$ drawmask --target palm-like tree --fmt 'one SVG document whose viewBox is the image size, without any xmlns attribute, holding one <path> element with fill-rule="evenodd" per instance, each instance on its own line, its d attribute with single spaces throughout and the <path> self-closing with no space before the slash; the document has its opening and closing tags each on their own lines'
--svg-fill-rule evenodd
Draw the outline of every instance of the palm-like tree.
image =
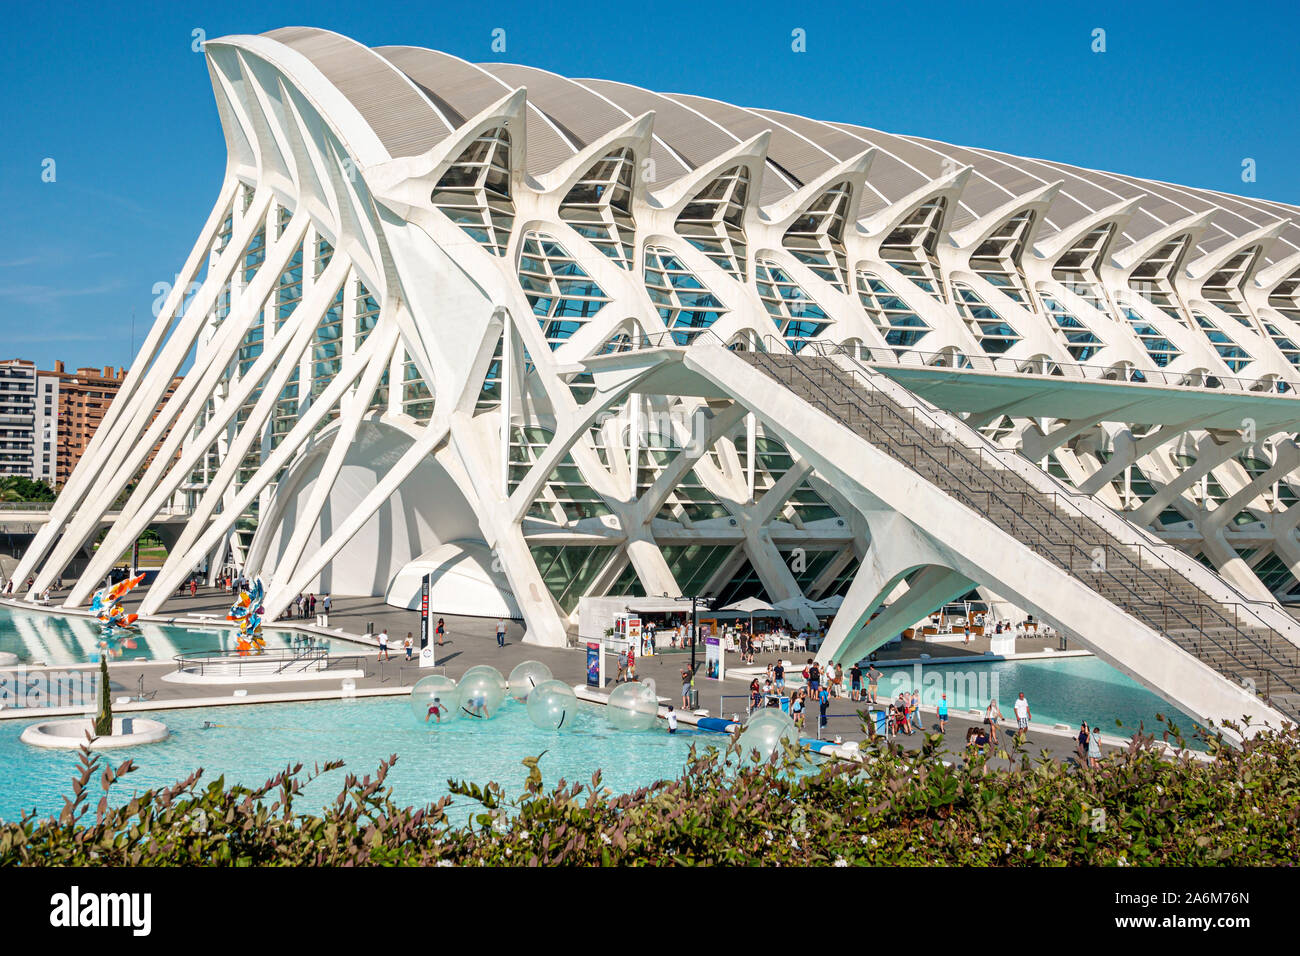
<svg viewBox="0 0 1300 956">
<path fill-rule="evenodd" d="M 43 481 L 35 481 L 23 476 L 5 476 L 0 478 L 0 502 L 27 502 L 52 501 L 55 496 L 53 489 Z"/>
</svg>

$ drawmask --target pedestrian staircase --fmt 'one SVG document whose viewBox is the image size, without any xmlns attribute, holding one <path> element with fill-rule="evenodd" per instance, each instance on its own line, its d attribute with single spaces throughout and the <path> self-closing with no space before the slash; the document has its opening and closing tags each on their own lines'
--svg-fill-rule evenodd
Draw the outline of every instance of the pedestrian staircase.
<svg viewBox="0 0 1300 956">
<path fill-rule="evenodd" d="M 931 407 L 836 347 L 833 354 L 820 354 L 808 346 L 797 355 L 757 351 L 735 353 L 804 400 L 985 518 L 1116 606 L 1234 682 L 1254 690 L 1265 702 L 1294 719 L 1300 719 L 1300 645 L 1294 623 L 1279 607 L 1216 599 L 1193 577 L 1214 572 L 1178 567 L 1180 558 L 1130 524 L 1108 528 L 1074 504 L 1079 497 L 1039 471 L 1033 480 L 1006 460 L 1009 452 L 997 448 L 956 418 Z M 1215 579 L 1218 593 L 1232 592 L 1230 585 Z"/>
</svg>

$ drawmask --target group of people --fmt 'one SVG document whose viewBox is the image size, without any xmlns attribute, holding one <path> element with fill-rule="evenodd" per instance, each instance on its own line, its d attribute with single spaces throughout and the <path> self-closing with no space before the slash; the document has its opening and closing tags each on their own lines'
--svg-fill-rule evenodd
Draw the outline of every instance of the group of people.
<svg viewBox="0 0 1300 956">
<path fill-rule="evenodd" d="M 830 701 L 829 688 L 819 685 L 816 690 L 807 685 L 792 689 L 788 699 L 789 714 L 800 731 L 804 728 L 806 714 L 810 706 L 817 706 L 819 714 L 819 728 L 825 728 L 827 724 L 827 713 Z M 750 714 L 764 707 L 779 707 L 784 696 L 785 684 L 783 668 L 778 664 L 777 675 L 766 678 L 761 684 L 757 677 L 753 678 L 750 685 Z"/>
<path fill-rule="evenodd" d="M 630 646 L 624 650 L 620 651 L 617 656 L 617 669 L 615 683 L 621 683 L 625 681 L 637 681 L 636 670 L 636 656 L 633 648 Z"/>
<path fill-rule="evenodd" d="M 6 582 L 0 582 L 4 587 L 0 587 L 0 593 L 8 595 L 13 595 L 15 588 L 15 580 L 11 579 Z M 30 591 L 35 582 L 34 577 L 29 577 L 23 590 Z M 58 583 L 61 585 L 61 581 Z"/>
<path fill-rule="evenodd" d="M 316 616 L 317 606 L 317 595 L 310 593 L 298 593 L 293 602 L 293 617 L 301 619 L 311 619 Z M 322 596 L 320 600 L 323 613 L 328 615 L 331 608 L 331 596 L 327 594 Z"/>
</svg>

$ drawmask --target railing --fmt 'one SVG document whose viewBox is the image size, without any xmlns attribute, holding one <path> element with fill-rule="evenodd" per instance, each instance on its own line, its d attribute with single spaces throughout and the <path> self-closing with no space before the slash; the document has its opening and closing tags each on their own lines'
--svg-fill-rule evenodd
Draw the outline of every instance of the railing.
<svg viewBox="0 0 1300 956">
<path fill-rule="evenodd" d="M 1098 502 L 1090 495 L 1064 484 L 1055 476 L 1036 467 L 1013 450 L 1002 448 L 976 430 L 949 416 L 958 430 L 963 431 L 1006 470 L 1018 475 L 1033 487 L 1035 481 L 1051 486 L 1051 491 L 1034 488 L 1040 494 L 1068 501 L 1080 517 L 1086 518 L 1106 534 L 1140 551 L 1145 548 L 1156 560 L 1205 592 L 1207 587 L 1196 578 L 1206 579 L 1231 595 L 1226 599 L 1211 598 L 1226 607 L 1237 605 L 1252 612 L 1260 625 L 1290 636 L 1289 643 L 1300 644 L 1300 624 L 1280 612 L 1274 603 L 1247 597 L 1234 585 L 1213 573 L 1196 561 Z M 853 354 L 857 347 L 818 342 L 812 344 L 818 355 L 845 357 L 866 379 L 869 387 L 889 397 L 889 387 L 904 390 L 878 370 L 863 365 Z M 906 393 L 921 404 L 923 413 L 933 426 L 951 434 L 949 427 L 937 424 L 923 409 L 929 403 L 910 393 Z M 1124 541 L 1124 534 L 1147 541 Z M 1107 521 L 1113 527 L 1107 527 L 1100 522 Z M 1271 623 L 1265 616 L 1277 618 Z"/>
<path fill-rule="evenodd" d="M 994 484 L 995 488 L 982 491 L 966 489 L 964 479 L 951 470 L 953 445 L 946 444 L 943 458 L 933 453 L 934 437 L 925 435 L 917 424 L 917 412 L 938 433 L 956 438 L 952 426 L 940 424 L 923 409 L 906 408 L 889 399 L 885 402 L 866 402 L 856 389 L 847 389 L 849 401 L 839 401 L 828 389 L 825 383 L 826 369 L 819 369 L 823 381 L 819 381 L 798 358 L 805 356 L 806 349 L 797 356 L 770 352 L 757 354 L 769 360 L 789 360 L 787 367 L 797 370 L 820 395 L 815 401 L 834 417 L 845 420 L 846 416 L 834 409 L 850 408 L 865 413 L 868 420 L 882 425 L 868 410 L 881 409 L 915 434 L 920 441 L 905 444 L 890 442 L 883 448 L 893 456 L 906 462 L 902 449 L 910 449 L 912 467 L 918 470 L 922 456 L 950 480 L 945 492 L 979 513 L 991 511 L 994 498 L 1014 514 L 1024 517 L 1029 546 L 1077 578 L 1074 551 L 1082 552 L 1089 569 L 1108 578 L 1121 593 L 1130 592 L 1132 588 L 1118 577 L 1108 560 L 1098 567 L 1092 553 L 1079 545 L 1077 532 L 1072 531 L 1070 539 L 1052 539 L 1039 524 L 1025 516 L 1032 506 L 1057 519 L 1062 504 L 1067 505 L 1069 513 L 1091 525 L 1107 540 L 1121 546 L 1115 549 L 1117 556 L 1126 561 L 1131 573 L 1144 579 L 1155 589 L 1167 588 L 1168 584 L 1149 574 L 1142 562 L 1144 545 L 1126 543 L 1096 522 L 1091 515 L 1076 506 L 1069 495 L 1064 496 L 1030 487 L 1030 491 L 1008 488 L 1002 478 L 1009 471 L 1000 455 L 986 455 L 983 447 L 958 446 L 968 453 L 964 458 Z M 1138 608 L 1145 607 L 1160 607 L 1166 637 L 1176 644 L 1182 644 L 1169 634 L 1168 620 L 1172 610 L 1177 628 L 1179 618 L 1185 627 L 1199 631 L 1200 635 L 1225 653 L 1240 655 L 1240 643 L 1243 639 L 1257 651 L 1280 668 L 1296 667 L 1300 660 L 1283 661 L 1249 632 L 1242 632 L 1234 609 L 1234 619 L 1230 621 L 1219 608 L 1232 605 L 1210 606 L 1212 619 L 1217 618 L 1233 630 L 1237 639 L 1230 648 L 1203 630 L 1205 605 L 1190 603 L 1183 605 L 1197 610 L 1198 622 L 1188 618 L 1181 607 L 1172 607 L 1168 604 L 1144 605 L 1139 602 L 1115 602 L 1158 632 L 1161 628 Z M 1247 687 L 1254 686 L 1254 680 L 1237 669 L 1220 662 L 1211 665 L 1216 670 L 1232 677 Z M 1151 559 L 1183 580 L 1188 578 L 1170 564 L 1156 551 L 1147 547 Z M 835 366 L 838 387 L 844 388 L 843 376 L 848 375 L 850 385 L 854 383 L 854 370 Z M 1267 629 L 1270 638 L 1277 638 L 1294 650 L 1296 645 L 1261 620 L 1260 626 Z M 811 343 L 819 353 L 829 347 L 838 350 L 831 354 L 845 354 L 840 347 Z M 1300 693 L 1290 681 L 1280 675 L 1274 676 L 1291 691 Z M 1050 544 L 1067 548 L 1067 558 L 1064 562 Z M 866 387 L 873 393 L 882 394 L 867 374 Z M 1128 546 L 1137 549 L 1137 562 L 1129 559 L 1125 551 Z M 1263 667 L 1259 667 L 1264 671 L 1269 694 L 1273 676 Z M 1080 578 L 1081 582 L 1096 592 L 1096 585 Z M 1049 495 L 1052 499 L 1050 511 L 1042 498 Z M 1020 501 L 1013 502 L 1006 499 L 1005 494 L 1015 495 Z"/>
<path fill-rule="evenodd" d="M 930 352 L 914 349 L 899 349 L 856 344 L 844 347 L 857 350 L 857 359 L 879 367 L 926 368 L 947 372 L 1008 374 L 1163 387 L 1196 388 L 1215 391 L 1223 390 L 1262 395 L 1281 395 L 1291 398 L 1300 398 L 1290 383 L 1282 379 L 1244 379 L 1226 375 L 1178 373 L 1160 369 L 1090 365 L 1074 362 L 1063 365 L 1054 361 L 1016 359 L 995 355 L 973 355 L 952 351 Z"/>
<path fill-rule="evenodd" d="M 854 359 L 878 368 L 931 369 L 945 372 L 1010 374 L 1128 385 L 1226 391 L 1300 399 L 1300 391 L 1283 379 L 1247 379 L 1227 375 L 1172 372 L 1160 368 L 1146 369 L 1117 365 L 1103 366 L 1072 362 L 1064 364 L 1051 360 L 1016 359 L 1005 356 L 984 354 L 975 355 L 953 350 L 934 352 L 908 348 L 880 347 L 855 342 L 851 344 L 827 342 L 822 340 L 797 340 L 799 355 L 807 349 L 831 347 Z M 726 343 L 710 329 L 679 329 L 662 332 L 630 334 L 607 344 L 605 355 L 651 348 L 681 348 L 709 340 L 726 347 Z M 778 354 L 792 354 L 790 339 L 764 333 L 756 339 L 763 350 Z M 776 348 L 768 348 L 769 343 L 780 343 Z"/>
<path fill-rule="evenodd" d="M 221 650 L 189 652 L 173 656 L 179 670 L 201 676 L 238 676 L 260 674 L 290 675 L 294 673 L 318 673 L 348 665 L 347 669 L 364 670 L 364 654 L 333 655 L 325 648 L 315 647 L 305 649 L 232 651 Z"/>
</svg>

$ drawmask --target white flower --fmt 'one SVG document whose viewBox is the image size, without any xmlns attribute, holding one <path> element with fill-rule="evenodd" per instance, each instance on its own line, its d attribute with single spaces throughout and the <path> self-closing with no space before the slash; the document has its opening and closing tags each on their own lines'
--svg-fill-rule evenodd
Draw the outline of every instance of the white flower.
<svg viewBox="0 0 1300 956">
<path fill-rule="evenodd" d="M 860 841 L 864 846 L 868 843 L 869 838 L 865 835 L 860 837 Z"/>
<path fill-rule="evenodd" d="M 832 866 L 839 867 L 846 867 L 850 864 L 841 856 L 837 856 Z"/>
<path fill-rule="evenodd" d="M 792 848 L 798 850 L 799 846 L 797 839 L 791 836 L 790 840 L 790 844 Z"/>
<path fill-rule="evenodd" d="M 522 831 L 520 834 L 521 839 L 527 840 L 531 837 L 529 831 Z"/>
<path fill-rule="evenodd" d="M 505 849 L 505 855 L 508 857 L 512 856 L 512 850 L 508 847 L 506 848 Z"/>
<path fill-rule="evenodd" d="M 612 845 L 612 839 L 605 833 L 600 833 L 601 841 L 606 845 Z"/>
<path fill-rule="evenodd" d="M 982 838 L 977 835 L 973 837 L 973 843 L 978 845 L 982 844 Z"/>
<path fill-rule="evenodd" d="M 1034 851 L 1032 845 L 1026 844 L 1025 849 L 1026 854 L 1030 854 Z"/>
<path fill-rule="evenodd" d="M 438 867 L 451 867 L 455 865 L 449 860 L 440 859 L 434 864 Z"/>
</svg>

